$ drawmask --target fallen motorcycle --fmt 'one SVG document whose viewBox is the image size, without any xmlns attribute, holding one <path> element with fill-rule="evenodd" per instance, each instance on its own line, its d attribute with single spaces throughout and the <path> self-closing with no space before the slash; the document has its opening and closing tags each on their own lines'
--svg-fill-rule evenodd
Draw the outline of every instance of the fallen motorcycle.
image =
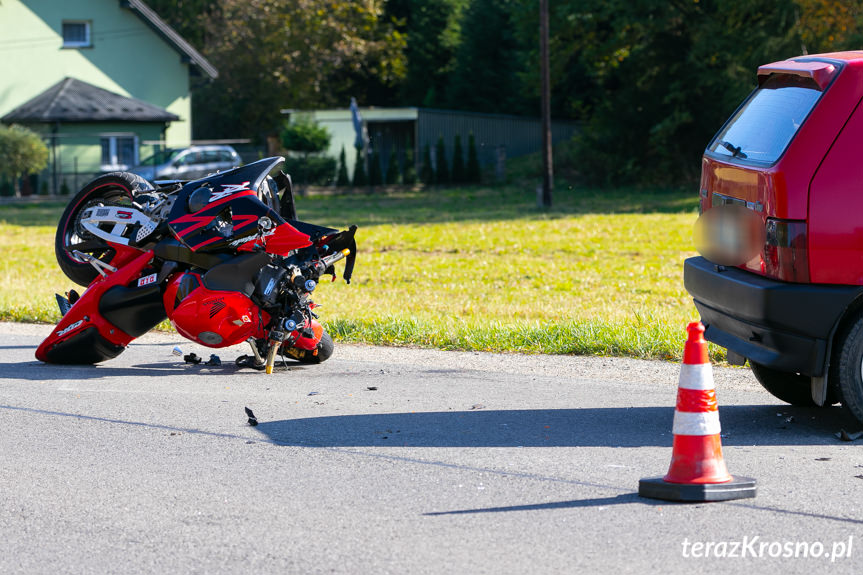
<svg viewBox="0 0 863 575">
<path fill-rule="evenodd" d="M 219 348 L 249 342 L 252 352 L 237 359 L 237 366 L 272 371 L 277 355 L 306 363 L 321 363 L 333 353 L 333 340 L 319 324 L 311 296 L 323 275 L 337 276 L 333 264 L 345 258 L 344 278 L 349 284 L 356 256 L 355 225 L 342 231 L 297 220 L 290 177 L 282 172 L 270 176 L 285 159 L 276 156 L 194 181 L 150 183 L 131 173 L 117 172 L 100 176 L 85 186 L 70 202 L 62 216 L 56 232 L 55 251 L 59 266 L 72 281 L 87 288 L 80 296 L 74 289 L 57 298 L 63 318 L 35 352 L 40 361 L 63 364 L 93 364 L 116 357 L 133 341 L 167 318 L 181 335 L 206 347 Z"/>
</svg>

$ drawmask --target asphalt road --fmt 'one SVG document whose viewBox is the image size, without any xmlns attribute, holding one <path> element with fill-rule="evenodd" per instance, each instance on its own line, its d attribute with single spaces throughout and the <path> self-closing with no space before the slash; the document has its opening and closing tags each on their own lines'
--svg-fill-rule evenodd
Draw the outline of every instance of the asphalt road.
<svg viewBox="0 0 863 575">
<path fill-rule="evenodd" d="M 218 350 L 223 367 L 193 366 L 170 354 L 174 344 L 208 358 L 210 351 L 173 336 L 144 337 L 117 358 L 97 367 L 50 366 L 37 362 L 32 355 L 47 327 L 0 325 L 0 573 L 784 573 L 860 573 L 863 562 L 863 458 L 859 442 L 840 442 L 833 433 L 857 428 L 838 408 L 820 410 L 785 407 L 760 389 L 747 369 L 715 369 L 726 463 L 732 473 L 758 479 L 756 499 L 706 504 L 674 504 L 637 497 L 638 479 L 665 474 L 670 460 L 671 424 L 679 367 L 673 364 L 620 359 L 479 354 L 337 345 L 333 359 L 320 366 L 282 368 L 272 375 L 234 368 L 232 361 L 243 349 Z M 249 426 L 243 407 L 251 408 L 261 424 Z"/>
</svg>

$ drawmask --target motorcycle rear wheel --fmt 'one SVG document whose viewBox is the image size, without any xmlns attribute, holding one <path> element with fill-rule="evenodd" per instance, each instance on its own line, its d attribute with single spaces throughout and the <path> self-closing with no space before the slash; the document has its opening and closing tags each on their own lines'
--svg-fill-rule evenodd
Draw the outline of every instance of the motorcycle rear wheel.
<svg viewBox="0 0 863 575">
<path fill-rule="evenodd" d="M 80 216 L 86 208 L 98 205 L 131 205 L 135 195 L 150 191 L 154 188 L 145 180 L 139 176 L 128 172 L 113 172 L 98 177 L 90 182 L 75 195 L 69 203 L 59 221 L 55 237 L 55 255 L 60 268 L 68 278 L 77 284 L 86 287 L 99 275 L 92 265 L 73 256 L 70 250 L 75 249 L 89 254 L 106 263 L 110 264 L 116 253 L 107 243 L 84 230 L 80 223 Z"/>
</svg>

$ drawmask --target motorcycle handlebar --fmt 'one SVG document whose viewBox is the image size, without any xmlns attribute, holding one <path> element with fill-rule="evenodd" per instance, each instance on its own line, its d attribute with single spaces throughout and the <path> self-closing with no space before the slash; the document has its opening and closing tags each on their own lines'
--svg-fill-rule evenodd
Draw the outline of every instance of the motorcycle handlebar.
<svg viewBox="0 0 863 575">
<path fill-rule="evenodd" d="M 320 260 L 309 262 L 303 271 L 298 270 L 289 278 L 291 283 L 299 290 L 307 292 L 313 292 L 317 284 L 316 281 L 333 264 L 350 255 L 350 249 L 343 249 L 343 250 L 322 258 Z"/>
</svg>

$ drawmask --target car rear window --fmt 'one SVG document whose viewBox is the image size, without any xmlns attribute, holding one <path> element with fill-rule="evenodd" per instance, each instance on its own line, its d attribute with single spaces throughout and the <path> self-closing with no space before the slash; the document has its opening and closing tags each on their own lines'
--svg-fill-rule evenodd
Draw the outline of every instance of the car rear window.
<svg viewBox="0 0 863 575">
<path fill-rule="evenodd" d="M 816 83 L 810 78 L 784 74 L 774 74 L 769 77 L 749 98 L 717 135 L 707 149 L 717 154 L 762 163 L 772 163 L 779 159 L 817 102 L 822 93 Z"/>
</svg>

